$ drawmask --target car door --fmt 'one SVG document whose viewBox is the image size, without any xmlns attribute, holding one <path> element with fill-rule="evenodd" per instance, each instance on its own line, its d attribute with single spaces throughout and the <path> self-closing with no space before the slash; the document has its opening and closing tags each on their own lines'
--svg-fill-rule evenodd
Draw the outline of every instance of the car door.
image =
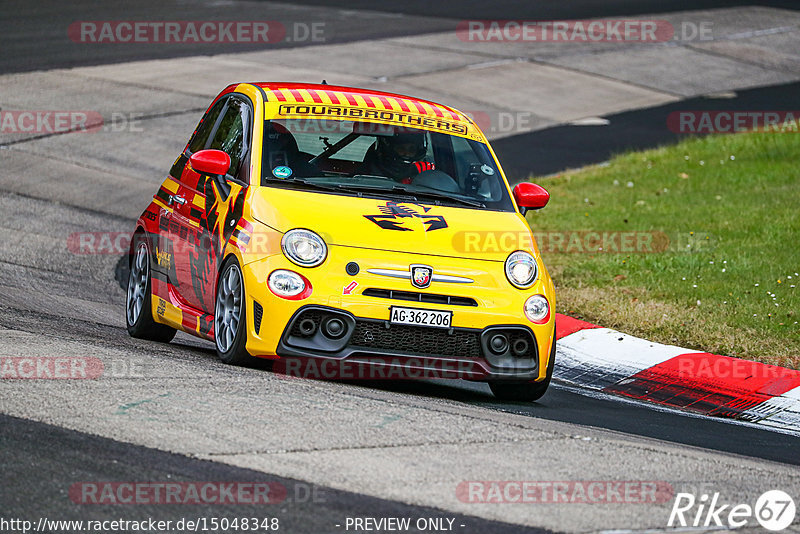
<svg viewBox="0 0 800 534">
<path fill-rule="evenodd" d="M 181 172 L 180 189 L 184 202 L 174 211 L 180 235 L 175 236 L 176 242 L 181 244 L 182 252 L 175 260 L 176 274 L 180 282 L 180 294 L 187 304 L 207 313 L 213 313 L 213 305 L 217 270 L 221 261 L 221 254 L 233 228 L 222 227 L 232 191 L 243 189 L 236 182 L 247 184 L 248 152 L 252 123 L 252 107 L 246 99 L 238 95 L 230 95 L 220 100 L 215 106 L 220 106 L 218 114 L 213 108 L 208 115 L 208 121 L 215 119 L 211 128 L 201 125 L 184 154 L 186 161 Z M 191 168 L 188 159 L 195 152 L 204 149 L 215 149 L 225 151 L 232 158 L 228 176 L 222 178 L 202 175 Z"/>
<path fill-rule="evenodd" d="M 204 146 L 214 127 L 224 106 L 223 102 L 212 106 L 204 115 L 187 146 L 174 163 L 168 175 L 154 196 L 154 200 L 160 207 L 158 219 L 158 232 L 153 241 L 153 271 L 157 279 L 164 280 L 180 294 L 180 286 L 189 282 L 185 279 L 178 276 L 176 265 L 186 251 L 183 242 L 189 236 L 186 231 L 182 213 L 185 209 L 184 203 L 187 197 L 186 189 L 180 180 L 188 163 L 188 154 L 192 152 L 189 147 L 195 145 Z M 175 292 L 169 291 L 165 285 L 159 294 L 163 298 L 168 299 Z M 181 232 L 186 232 L 182 240 Z"/>
<path fill-rule="evenodd" d="M 167 278 L 184 305 L 196 303 L 196 299 L 192 298 L 195 284 L 192 275 L 184 269 L 188 262 L 188 258 L 201 243 L 201 233 L 190 223 L 192 211 L 196 210 L 195 188 L 191 181 L 189 157 L 192 153 L 205 147 L 217 124 L 225 107 L 226 100 L 218 100 L 203 116 L 185 149 L 179 156 L 171 168 L 170 176 L 162 187 L 167 208 L 162 212 L 161 231 L 170 245 L 170 263 Z"/>
</svg>

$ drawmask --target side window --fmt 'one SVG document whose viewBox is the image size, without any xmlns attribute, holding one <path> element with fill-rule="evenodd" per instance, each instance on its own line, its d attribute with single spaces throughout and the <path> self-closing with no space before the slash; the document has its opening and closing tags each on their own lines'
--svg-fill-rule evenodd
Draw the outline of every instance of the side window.
<svg viewBox="0 0 800 534">
<path fill-rule="evenodd" d="M 247 145 L 249 139 L 250 115 L 248 104 L 237 98 L 231 98 L 228 102 L 228 106 L 208 148 L 221 150 L 227 153 L 231 158 L 230 174 L 237 176 L 241 164 L 246 155 Z"/>
<path fill-rule="evenodd" d="M 226 102 L 226 99 L 220 99 L 209 111 L 198 126 L 194 135 L 189 145 L 189 151 L 193 153 L 205 148 L 209 137 L 218 118 Z"/>
</svg>

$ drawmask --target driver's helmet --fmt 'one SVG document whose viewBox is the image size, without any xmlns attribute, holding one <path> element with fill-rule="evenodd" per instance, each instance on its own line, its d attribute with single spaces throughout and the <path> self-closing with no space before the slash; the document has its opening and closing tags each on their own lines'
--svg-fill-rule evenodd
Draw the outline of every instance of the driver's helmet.
<svg viewBox="0 0 800 534">
<path fill-rule="evenodd" d="M 427 138 L 424 132 L 418 131 L 397 131 L 391 136 L 382 136 L 378 138 L 376 150 L 380 159 L 384 164 L 393 165 L 409 164 L 414 163 L 423 159 L 427 152 Z"/>
</svg>

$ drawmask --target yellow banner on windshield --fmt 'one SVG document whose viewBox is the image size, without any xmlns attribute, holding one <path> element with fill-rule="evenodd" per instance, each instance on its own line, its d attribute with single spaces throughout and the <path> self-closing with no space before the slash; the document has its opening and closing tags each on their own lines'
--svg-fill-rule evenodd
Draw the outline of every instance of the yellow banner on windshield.
<svg viewBox="0 0 800 534">
<path fill-rule="evenodd" d="M 469 127 L 467 123 L 459 121 L 453 121 L 440 117 L 433 117 L 382 109 L 372 109 L 337 105 L 319 104 L 293 104 L 280 104 L 278 112 L 280 116 L 290 118 L 319 118 L 339 120 L 350 120 L 372 122 L 396 125 L 433 131 L 464 137 L 471 137 L 475 139 L 480 139 L 480 135 Z"/>
</svg>

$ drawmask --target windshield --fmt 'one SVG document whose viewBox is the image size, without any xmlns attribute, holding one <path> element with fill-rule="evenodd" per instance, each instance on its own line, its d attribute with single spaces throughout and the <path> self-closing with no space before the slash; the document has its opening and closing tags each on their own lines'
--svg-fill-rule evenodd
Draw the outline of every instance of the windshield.
<svg viewBox="0 0 800 534">
<path fill-rule="evenodd" d="M 262 169 L 262 186 L 299 187 L 337 193 L 403 200 L 504 211 L 514 211 L 506 186 L 488 147 L 481 142 L 450 134 L 402 126 L 346 120 L 286 118 L 265 121 Z"/>
</svg>

